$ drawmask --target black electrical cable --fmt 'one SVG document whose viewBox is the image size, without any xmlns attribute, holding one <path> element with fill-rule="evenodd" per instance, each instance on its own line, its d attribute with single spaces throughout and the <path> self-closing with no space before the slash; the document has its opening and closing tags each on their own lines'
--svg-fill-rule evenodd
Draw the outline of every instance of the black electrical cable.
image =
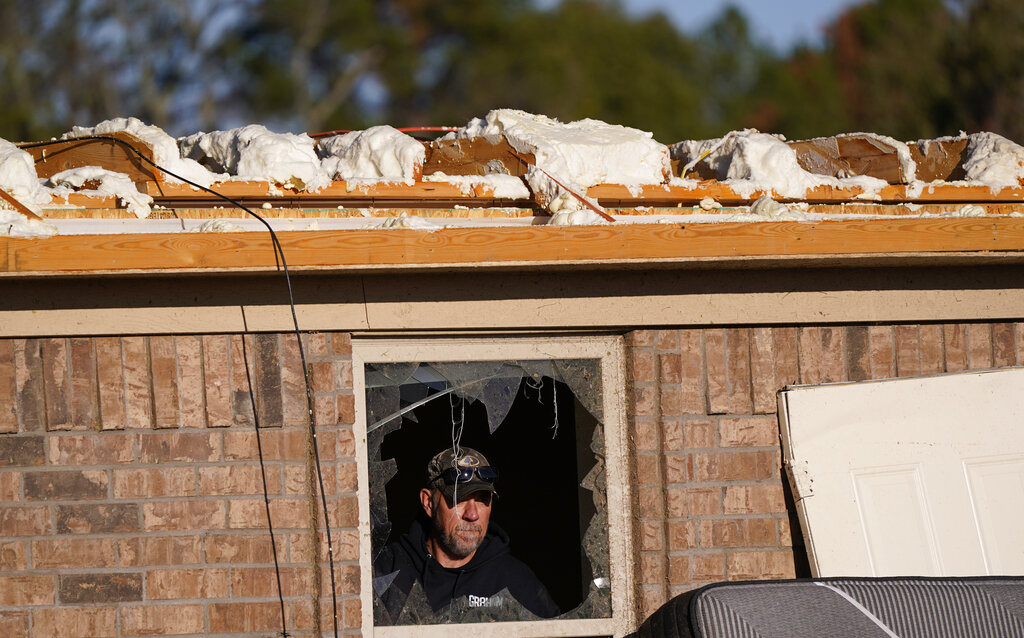
<svg viewBox="0 0 1024 638">
<path fill-rule="evenodd" d="M 262 223 L 269 232 L 276 255 L 280 260 L 286 283 L 293 326 L 298 345 L 305 386 L 310 430 L 313 442 L 313 449 L 326 531 L 330 572 L 334 636 L 338 636 L 336 589 L 331 532 L 318 447 L 310 379 L 296 313 L 292 284 L 283 249 L 273 229 L 265 219 L 234 199 L 173 173 L 149 158 L 127 141 L 116 137 L 105 135 L 90 135 L 73 138 L 23 144 L 18 144 L 19 148 L 30 148 L 62 144 L 75 141 L 92 139 L 113 141 L 126 147 L 146 163 L 174 178 L 213 195 L 244 211 Z M 284 625 L 283 593 L 280 587 L 280 575 L 278 569 L 278 588 L 282 609 L 282 635 L 287 635 Z M 277 559 L 275 551 L 275 569 L 277 569 Z M 268 525 L 270 524 L 268 503 Z"/>
</svg>

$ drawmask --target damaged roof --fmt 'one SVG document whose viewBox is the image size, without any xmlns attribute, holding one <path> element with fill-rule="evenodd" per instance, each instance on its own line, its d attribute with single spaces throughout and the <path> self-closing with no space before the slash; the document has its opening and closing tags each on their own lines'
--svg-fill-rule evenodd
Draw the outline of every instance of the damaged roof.
<svg viewBox="0 0 1024 638">
<path fill-rule="evenodd" d="M 57 141 L 0 144 L 0 237 L 2 273 L 37 275 L 116 272 L 262 271 L 277 268 L 267 225 L 275 230 L 294 270 L 652 263 L 801 259 L 956 258 L 1018 260 L 1024 253 L 1024 147 L 990 132 L 906 143 L 866 132 L 796 142 L 751 130 L 735 131 L 717 139 L 661 144 L 647 132 L 594 120 L 567 123 L 514 110 L 498 110 L 429 142 L 389 126 L 312 135 L 278 134 L 257 125 L 178 138 L 133 118 L 110 120 L 88 128 L 76 127 Z"/>
</svg>

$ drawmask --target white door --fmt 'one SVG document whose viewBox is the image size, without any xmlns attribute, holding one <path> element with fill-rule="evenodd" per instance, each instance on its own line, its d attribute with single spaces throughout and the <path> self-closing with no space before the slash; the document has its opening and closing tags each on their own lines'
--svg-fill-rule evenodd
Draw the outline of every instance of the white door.
<svg viewBox="0 0 1024 638">
<path fill-rule="evenodd" d="M 814 576 L 967 575 L 1024 574 L 1024 367 L 999 370 L 817 386 L 796 386 L 780 392 L 779 404 L 785 462 L 795 496 Z"/>
</svg>

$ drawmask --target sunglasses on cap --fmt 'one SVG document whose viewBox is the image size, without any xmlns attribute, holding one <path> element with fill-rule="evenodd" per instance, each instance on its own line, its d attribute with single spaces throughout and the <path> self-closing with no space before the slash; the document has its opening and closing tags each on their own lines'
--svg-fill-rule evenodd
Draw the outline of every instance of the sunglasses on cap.
<svg viewBox="0 0 1024 638">
<path fill-rule="evenodd" d="M 447 468 L 431 479 L 431 483 L 441 477 L 447 485 L 463 484 L 472 481 L 474 474 L 484 481 L 492 484 L 498 477 L 498 470 L 491 466 L 479 466 L 481 467 L 461 468 Z"/>
</svg>

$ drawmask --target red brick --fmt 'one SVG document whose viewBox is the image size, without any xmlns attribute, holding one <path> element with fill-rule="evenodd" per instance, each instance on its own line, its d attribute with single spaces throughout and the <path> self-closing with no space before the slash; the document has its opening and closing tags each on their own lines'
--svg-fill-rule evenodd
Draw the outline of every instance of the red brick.
<svg viewBox="0 0 1024 638">
<path fill-rule="evenodd" d="M 252 334 L 246 338 L 241 335 L 230 335 L 229 342 L 230 374 L 231 390 L 232 418 L 235 425 L 254 425 L 254 416 L 252 398 L 250 393 L 255 383 L 255 357 Z"/>
<path fill-rule="evenodd" d="M 666 490 L 667 508 L 667 516 L 671 518 L 678 518 L 713 515 L 722 513 L 721 496 L 721 488 L 715 487 L 706 487 L 708 488 L 672 489 Z"/>
<path fill-rule="evenodd" d="M 146 605 L 132 606 L 124 605 L 119 607 L 122 635 L 140 636 L 149 635 L 205 634 L 203 612 L 203 606 L 198 604 L 188 605 Z M 216 631 L 225 631 L 224 627 Z M 242 629 L 236 626 L 235 631 Z"/>
<path fill-rule="evenodd" d="M 337 466 L 337 484 L 339 493 L 355 493 L 358 489 L 358 479 L 357 464 L 353 462 L 351 463 L 342 463 Z"/>
<path fill-rule="evenodd" d="M 944 362 L 942 326 L 930 324 L 920 326 L 919 330 L 920 346 L 921 368 L 922 374 L 936 374 L 944 371 Z"/>
<path fill-rule="evenodd" d="M 198 536 L 145 536 L 140 538 L 124 539 L 118 541 L 118 554 L 120 564 L 124 566 L 133 566 L 191 565 L 200 563 L 201 557 L 202 539 Z"/>
<path fill-rule="evenodd" d="M 319 426 L 326 426 L 335 425 L 339 423 L 337 408 L 337 396 L 333 394 L 326 394 L 328 395 L 314 396 L 314 411 L 315 423 Z"/>
<path fill-rule="evenodd" d="M 0 537 L 35 536 L 40 536 L 50 533 L 50 516 L 49 507 L 0 506 Z"/>
<path fill-rule="evenodd" d="M 709 481 L 744 481 L 768 479 L 773 477 L 776 471 L 774 454 L 770 451 L 748 452 L 737 451 L 725 453 L 693 453 L 693 479 L 700 482 Z"/>
<path fill-rule="evenodd" d="M 45 464 L 44 437 L 36 435 L 28 436 L 0 436 L 0 467 L 18 467 L 37 466 Z"/>
<path fill-rule="evenodd" d="M 25 543 L 21 541 L 14 541 L 10 542 L 0 542 L 0 572 L 5 571 L 24 571 L 27 565 L 26 558 L 26 550 Z"/>
<path fill-rule="evenodd" d="M 229 502 L 228 509 L 228 526 L 232 529 L 253 529 L 266 528 L 267 524 L 265 505 L 262 499 L 234 499 Z M 279 499 L 271 499 L 270 505 L 271 515 L 275 529 L 282 528 L 300 528 L 306 526 L 309 516 L 307 502 L 303 499 Z"/>
<path fill-rule="evenodd" d="M 63 538 L 52 540 L 48 539 L 31 542 L 32 563 L 35 569 L 54 569 L 107 568 L 116 566 L 115 543 L 113 539 L 107 538 Z"/>
<path fill-rule="evenodd" d="M 870 344 L 871 375 L 872 379 L 892 378 L 896 376 L 895 355 L 895 338 L 892 326 L 872 326 L 869 328 Z"/>
<path fill-rule="evenodd" d="M 265 430 L 261 428 L 260 432 L 264 461 L 282 460 L 303 461 L 306 455 L 306 448 L 307 432 L 302 429 L 275 429 Z M 233 430 L 224 433 L 224 460 L 228 461 L 243 460 L 258 460 L 256 433 L 252 430 L 241 431 Z"/>
<path fill-rule="evenodd" d="M 658 350 L 665 351 L 677 350 L 679 346 L 679 330 L 662 329 L 655 332 L 655 345 Z"/>
<path fill-rule="evenodd" d="M 123 362 L 120 339 L 116 337 L 95 338 L 97 376 L 99 395 L 99 405 L 102 430 L 123 429 L 126 425 L 125 398 L 125 383 L 123 375 Z"/>
<path fill-rule="evenodd" d="M 55 516 L 56 530 L 58 534 L 95 534 L 128 532 L 137 531 L 139 527 L 138 518 L 138 505 L 134 503 L 124 503 L 126 504 L 64 505 L 56 507 Z"/>
<path fill-rule="evenodd" d="M 944 345 L 946 361 L 946 370 L 950 372 L 964 370 L 968 369 L 967 341 L 967 330 L 965 325 L 961 324 L 943 324 Z"/>
<path fill-rule="evenodd" d="M 993 333 L 993 351 L 994 365 L 997 367 L 1003 367 L 1014 366 L 1016 363 L 1016 353 L 1014 339 L 1014 324 L 1008 323 L 998 323 L 992 325 Z"/>
<path fill-rule="evenodd" d="M 728 580 L 736 580 L 768 579 L 773 580 L 795 578 L 795 566 L 791 551 L 770 551 L 768 552 L 742 552 L 730 553 L 727 558 Z"/>
<path fill-rule="evenodd" d="M 343 621 L 345 629 L 356 629 L 360 628 L 362 623 L 361 608 L 361 601 L 358 597 L 344 600 L 343 607 Z"/>
<path fill-rule="evenodd" d="M 352 349 L 351 334 L 347 333 L 331 333 L 331 342 L 334 353 L 340 355 L 352 355 Z"/>
<path fill-rule="evenodd" d="M 638 509 L 636 513 L 643 518 L 655 518 L 663 516 L 662 497 L 662 492 L 659 486 L 649 486 L 647 487 L 639 487 L 636 489 Z"/>
<path fill-rule="evenodd" d="M 68 380 L 68 357 L 66 339 L 44 339 L 40 340 L 44 380 L 44 393 L 47 429 L 52 431 L 69 429 L 73 426 L 70 406 Z"/>
<path fill-rule="evenodd" d="M 59 575 L 58 596 L 62 604 L 103 603 L 117 603 L 142 601 L 142 572 L 133 573 L 103 573 L 63 574 Z"/>
<path fill-rule="evenodd" d="M 341 560 L 346 561 L 354 561 L 359 559 L 359 534 L 357 530 L 341 530 L 339 533 L 340 538 L 338 554 Z"/>
<path fill-rule="evenodd" d="M 332 362 L 314 362 L 309 364 L 311 385 L 314 392 L 330 392 L 334 390 L 334 371 Z"/>
<path fill-rule="evenodd" d="M 661 428 L 662 434 L 662 446 L 664 450 L 673 451 L 677 451 L 685 449 L 684 427 L 683 421 L 679 419 L 663 419 Z"/>
<path fill-rule="evenodd" d="M 658 440 L 657 425 L 653 420 L 634 420 L 633 427 L 633 435 L 632 437 L 635 449 L 639 451 L 658 451 Z"/>
<path fill-rule="evenodd" d="M 7 606 L 23 606 L 52 605 L 55 601 L 55 584 L 53 576 L 45 575 L 20 575 L 6 576 L 0 575 L 0 607 Z"/>
<path fill-rule="evenodd" d="M 154 425 L 158 428 L 175 428 L 179 426 L 178 387 L 177 383 L 178 377 L 174 338 L 170 336 L 154 336 L 149 338 L 150 361 L 153 387 L 154 412 L 155 418 Z"/>
<path fill-rule="evenodd" d="M 724 512 L 728 514 L 755 514 L 782 513 L 786 512 L 784 493 L 781 485 L 759 485 L 747 486 L 735 485 L 725 487 Z"/>
<path fill-rule="evenodd" d="M 750 329 L 750 351 L 753 407 L 755 413 L 762 414 L 774 413 L 777 407 L 776 394 L 778 389 L 775 378 L 773 341 L 771 328 L 763 327 L 758 327 Z"/>
<path fill-rule="evenodd" d="M 353 372 L 353 365 L 351 361 L 347 360 L 336 361 L 334 365 L 335 375 L 335 385 L 338 390 L 347 390 L 351 391 L 354 387 Z"/>
<path fill-rule="evenodd" d="M 712 521 L 711 539 L 712 547 L 721 548 L 744 548 L 770 546 L 776 545 L 775 528 L 774 519 L 764 518 L 758 519 L 724 519 Z"/>
<path fill-rule="evenodd" d="M 640 578 L 642 584 L 658 584 L 664 582 L 666 576 L 665 571 L 665 556 L 661 554 L 646 552 L 641 554 L 640 559 Z"/>
<path fill-rule="evenodd" d="M 735 414 L 745 414 L 753 412 L 749 336 L 747 329 L 727 329 L 726 334 L 726 354 L 728 397 L 728 412 Z"/>
<path fill-rule="evenodd" d="M 754 416 L 756 417 L 719 418 L 719 438 L 723 447 L 774 447 L 779 445 L 779 428 L 777 420 L 774 416 Z"/>
<path fill-rule="evenodd" d="M 282 403 L 282 423 L 286 426 L 305 426 L 308 422 L 308 407 L 305 386 L 305 381 L 298 349 L 298 343 L 293 334 L 282 335 L 279 343 L 280 355 L 280 368 Z"/>
<path fill-rule="evenodd" d="M 772 328 L 773 349 L 775 358 L 774 368 L 775 372 L 775 383 L 779 389 L 799 382 L 798 335 L 798 328 Z"/>
<path fill-rule="evenodd" d="M 336 458 L 341 459 L 355 459 L 355 437 L 352 428 L 342 428 L 337 431 Z"/>
<path fill-rule="evenodd" d="M 686 555 L 670 555 L 668 558 L 668 579 L 670 583 L 677 584 L 682 584 L 690 582 L 690 557 Z"/>
<path fill-rule="evenodd" d="M 724 579 L 725 573 L 725 558 L 723 554 L 719 552 L 704 553 L 691 556 L 692 576 L 694 581 L 704 582 L 711 581 L 720 581 Z"/>
<path fill-rule="evenodd" d="M 789 520 L 785 518 L 781 518 L 777 520 L 777 524 L 779 544 L 780 547 L 792 547 L 793 545 L 792 531 L 790 525 Z"/>
<path fill-rule="evenodd" d="M 634 349 L 630 349 L 632 380 L 634 382 L 652 382 L 656 380 L 656 359 L 654 354 L 650 352 Z"/>
<path fill-rule="evenodd" d="M 0 502 L 15 502 L 21 500 L 19 496 L 21 479 L 21 473 L 8 471 L 6 472 L 0 472 Z"/>
<path fill-rule="evenodd" d="M 35 432 L 44 430 L 46 422 L 45 407 L 43 396 L 43 381 L 42 360 L 40 354 L 40 341 L 36 339 L 15 339 L 14 344 L 14 361 L 15 379 L 18 401 L 18 412 L 21 431 Z"/>
<path fill-rule="evenodd" d="M 636 455 L 636 485 L 660 485 L 662 481 L 661 478 L 661 469 L 659 461 L 659 455 L 655 453 L 645 453 Z"/>
<path fill-rule="evenodd" d="M 637 416 L 654 416 L 657 412 L 657 398 L 658 394 L 655 386 L 633 386 L 633 414 Z"/>
<path fill-rule="evenodd" d="M 840 328 L 826 327 L 821 327 L 819 331 L 821 338 L 821 382 L 837 382 L 845 380 L 846 365 L 844 359 L 844 330 Z"/>
<path fill-rule="evenodd" d="M 144 463 L 191 462 L 209 462 L 219 460 L 221 456 L 221 443 L 220 434 L 213 432 L 199 432 L 177 431 L 171 432 L 148 433 L 140 435 L 140 461 Z"/>
<path fill-rule="evenodd" d="M 275 570 L 271 565 L 266 567 L 232 567 L 230 580 L 232 596 L 238 598 L 262 598 L 277 597 L 278 593 Z M 280 568 L 281 588 L 285 597 L 309 596 L 312 592 L 313 584 L 309 567 L 284 567 Z"/>
<path fill-rule="evenodd" d="M 918 326 L 895 326 L 896 359 L 897 372 L 900 377 L 913 376 L 921 374 L 921 368 Z"/>
<path fill-rule="evenodd" d="M 665 454 L 663 459 L 665 470 L 665 479 L 666 483 L 686 483 L 691 479 L 692 473 L 692 469 L 690 465 L 690 457 L 686 454 Z"/>
<path fill-rule="evenodd" d="M 228 568 L 209 568 L 207 569 L 158 569 L 148 571 L 146 575 L 146 590 L 147 600 L 170 600 L 224 598 L 230 595 Z M 240 596 L 239 592 L 235 591 L 234 596 Z"/>
<path fill-rule="evenodd" d="M 229 632 L 235 633 L 258 632 L 272 632 L 280 629 L 282 624 L 280 608 L 277 602 L 250 602 L 242 603 L 218 603 L 209 605 L 210 631 L 214 633 Z"/>
<path fill-rule="evenodd" d="M 659 403 L 660 413 L 665 416 L 679 416 L 684 413 L 682 391 L 681 385 L 673 384 L 664 384 L 659 387 L 660 392 Z"/>
<path fill-rule="evenodd" d="M 210 530 L 217 529 L 223 529 L 225 524 L 225 504 L 221 501 L 160 501 L 162 502 L 144 503 L 142 507 L 143 528 L 148 531 Z"/>
<path fill-rule="evenodd" d="M 703 366 L 702 330 L 696 329 L 679 331 L 681 376 L 681 409 L 684 414 L 702 414 L 706 412 L 707 404 L 705 397 L 705 376 Z"/>
<path fill-rule="evenodd" d="M 360 593 L 360 568 L 356 565 L 344 565 L 339 568 L 340 575 L 341 589 L 342 593 L 346 595 L 353 595 L 358 596 Z"/>
<path fill-rule="evenodd" d="M 202 341 L 204 390 L 207 422 L 210 427 L 229 427 L 232 423 L 230 368 L 228 350 L 228 338 L 224 335 L 203 335 Z"/>
<path fill-rule="evenodd" d="M 29 612 L 25 611 L 6 611 L 0 615 L 0 635 L 15 638 L 29 636 Z M 41 627 L 38 620 L 36 636 L 43 636 L 47 634 L 41 634 Z M 48 635 L 56 638 L 56 634 L 52 633 Z"/>
<path fill-rule="evenodd" d="M 70 342 L 70 386 L 72 423 L 76 428 L 97 429 L 100 422 L 97 383 L 97 372 L 92 339 L 72 338 Z"/>
<path fill-rule="evenodd" d="M 707 369 L 707 385 L 709 413 L 716 414 L 727 413 L 729 409 L 728 375 L 725 348 L 725 330 L 719 329 L 706 329 L 705 334 L 705 358 Z"/>
<path fill-rule="evenodd" d="M 967 326 L 968 364 L 970 369 L 991 368 L 993 364 L 992 329 L 991 324 L 974 323 Z"/>
<path fill-rule="evenodd" d="M 40 609 L 32 611 L 33 638 L 110 638 L 117 636 L 116 613 L 115 608 L 66 608 Z M 17 634 L 3 634 L 13 636 Z"/>
<path fill-rule="evenodd" d="M 179 422 L 181 427 L 192 428 L 206 427 L 206 412 L 204 402 L 203 358 L 202 354 L 201 338 L 196 336 L 177 336 L 174 338 L 177 364 L 177 376 Z"/>
<path fill-rule="evenodd" d="M 265 533 L 261 534 L 208 534 L 205 539 L 206 555 L 207 562 L 215 564 L 228 563 L 249 564 L 270 563 L 273 557 L 269 536 Z"/>
<path fill-rule="evenodd" d="M 147 340 L 141 337 L 123 337 L 122 342 L 122 348 L 124 363 L 124 373 L 127 426 L 131 428 L 151 428 L 154 424 L 154 409 L 151 391 L 151 378 Z"/>
<path fill-rule="evenodd" d="M 682 550 L 691 549 L 696 546 L 696 540 L 694 522 L 690 520 L 684 520 L 680 521 L 669 521 L 667 525 L 668 533 L 668 545 L 670 550 Z"/>
<path fill-rule="evenodd" d="M 254 495 L 263 494 L 263 480 L 259 466 L 232 465 L 199 467 L 199 495 Z M 281 483 L 280 474 L 271 466 L 267 472 L 267 485 L 269 493 L 276 494 L 281 493 Z"/>
<path fill-rule="evenodd" d="M 303 333 L 302 336 L 303 345 L 306 353 L 307 360 L 311 360 L 329 356 L 331 352 L 329 341 L 329 335 L 322 333 Z"/>
<path fill-rule="evenodd" d="M 627 333 L 626 340 L 630 347 L 639 348 L 648 348 L 654 345 L 654 330 L 634 330 L 633 332 Z"/>
<path fill-rule="evenodd" d="M 822 341 L 819 327 L 803 327 L 798 329 L 799 366 L 800 382 L 806 384 L 816 384 L 822 382 L 822 354 L 821 349 Z"/>
<path fill-rule="evenodd" d="M 134 435 L 124 433 L 107 432 L 100 434 L 89 434 L 53 436 L 49 438 L 49 460 L 52 465 L 67 466 L 109 465 L 128 463 L 134 461 Z"/>
<path fill-rule="evenodd" d="M 24 477 L 25 500 L 87 500 L 102 499 L 107 497 L 108 476 L 106 472 L 101 470 L 62 470 L 58 471 L 46 471 L 26 472 Z"/>
<path fill-rule="evenodd" d="M 1016 350 L 1016 365 L 1024 365 L 1024 322 L 1018 322 L 1013 324 L 1014 330 Z"/>
<path fill-rule="evenodd" d="M 0 339 L 0 433 L 13 433 L 18 431 L 17 398 L 17 390 L 15 366 L 14 339 Z"/>
<path fill-rule="evenodd" d="M 150 468 L 115 470 L 113 474 L 114 488 L 114 497 L 119 499 L 130 498 L 143 498 L 192 496 L 196 494 L 196 486 L 195 469 L 191 467 L 166 467 L 162 468 Z"/>
<path fill-rule="evenodd" d="M 871 356 L 869 327 L 863 326 L 851 326 L 844 329 L 843 342 L 847 369 L 844 377 L 854 382 L 871 378 Z"/>
<path fill-rule="evenodd" d="M 689 419 L 685 422 L 684 429 L 685 449 L 693 449 L 712 448 L 717 446 L 717 424 L 715 420 L 707 419 Z"/>
<path fill-rule="evenodd" d="M 659 550 L 664 547 L 663 534 L 663 526 L 660 522 L 644 521 L 639 522 L 640 549 L 643 551 L 654 550 Z"/>
<path fill-rule="evenodd" d="M 337 406 L 338 422 L 344 424 L 354 424 L 355 420 L 355 406 L 354 395 L 350 394 L 339 394 L 337 398 Z"/>
</svg>

